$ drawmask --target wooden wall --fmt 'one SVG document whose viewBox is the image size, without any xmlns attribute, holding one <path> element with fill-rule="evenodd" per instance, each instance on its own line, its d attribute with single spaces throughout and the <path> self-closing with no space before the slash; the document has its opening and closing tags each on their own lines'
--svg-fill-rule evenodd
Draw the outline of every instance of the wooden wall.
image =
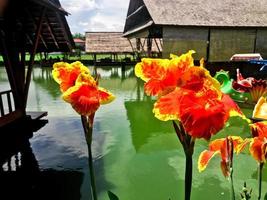
<svg viewBox="0 0 267 200">
<path fill-rule="evenodd" d="M 267 59 L 267 29 L 258 29 L 257 32 L 256 47 L 256 52 L 260 53 L 261 54 L 263 58 Z"/>
<path fill-rule="evenodd" d="M 177 54 L 181 54 L 186 52 L 191 49 L 196 50 L 197 54 L 193 55 L 195 59 L 199 59 L 203 57 L 211 62 L 218 62 L 229 61 L 229 60 L 233 54 L 242 53 L 260 53 L 263 58 L 267 59 L 267 28 L 223 28 L 189 27 L 167 26 L 163 26 L 163 57 L 168 58 L 171 53 Z"/>
<path fill-rule="evenodd" d="M 170 26 L 166 27 L 163 27 L 163 56 L 164 58 L 168 58 L 170 54 L 170 53 L 178 55 L 185 53 L 189 50 L 193 49 L 197 52 L 194 56 L 195 59 L 199 59 L 203 57 L 206 59 L 207 50 L 208 32 L 208 28 L 198 28 L 194 27 L 190 28 L 177 27 Z"/>
<path fill-rule="evenodd" d="M 209 61 L 213 62 L 216 61 L 216 62 L 221 61 L 229 61 L 229 60 L 233 54 L 242 53 L 253 53 L 254 51 L 254 46 L 256 34 L 256 30 L 254 29 L 210 29 L 210 46 L 209 53 L 210 51 Z"/>
</svg>

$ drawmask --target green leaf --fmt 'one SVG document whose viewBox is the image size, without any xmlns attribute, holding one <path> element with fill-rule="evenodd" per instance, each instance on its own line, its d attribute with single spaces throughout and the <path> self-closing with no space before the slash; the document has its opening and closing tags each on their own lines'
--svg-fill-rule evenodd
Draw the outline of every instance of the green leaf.
<svg viewBox="0 0 267 200">
<path fill-rule="evenodd" d="M 119 200 L 119 199 L 115 194 L 110 191 L 107 192 L 110 200 Z"/>
</svg>

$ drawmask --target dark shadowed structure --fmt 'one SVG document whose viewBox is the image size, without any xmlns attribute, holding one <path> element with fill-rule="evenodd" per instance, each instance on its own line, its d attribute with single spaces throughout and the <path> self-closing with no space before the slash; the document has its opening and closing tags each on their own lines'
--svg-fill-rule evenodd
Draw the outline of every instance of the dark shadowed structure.
<svg viewBox="0 0 267 200">
<path fill-rule="evenodd" d="M 0 51 L 3 58 L 11 89 L 7 91 L 0 92 L 0 127 L 14 121 L 27 115 L 26 109 L 28 93 L 31 79 L 31 75 L 34 62 L 34 57 L 37 52 L 66 52 L 71 51 L 74 45 L 73 39 L 65 17 L 68 13 L 61 7 L 59 0 L 1 0 L 0 5 Z M 39 119 L 48 113 L 43 112 L 41 113 L 28 113 L 33 119 Z M 30 58 L 29 62 L 26 62 L 26 54 L 30 53 Z"/>
<path fill-rule="evenodd" d="M 130 0 L 124 31 L 124 36 L 128 38 L 162 38 L 163 42 L 163 57 L 168 57 L 170 53 L 182 53 L 194 48 L 198 53 L 194 56 L 197 58 L 203 57 L 212 62 L 217 61 L 228 61 L 233 54 L 238 53 L 260 53 L 264 59 L 267 57 L 267 1 L 257 0 L 252 1 L 250 0 L 194 0 L 190 1 L 184 0 Z"/>
</svg>

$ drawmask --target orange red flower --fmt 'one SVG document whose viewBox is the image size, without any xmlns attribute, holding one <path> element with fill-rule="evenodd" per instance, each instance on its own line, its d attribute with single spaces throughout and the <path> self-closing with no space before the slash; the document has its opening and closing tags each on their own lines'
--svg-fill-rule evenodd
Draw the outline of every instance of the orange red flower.
<svg viewBox="0 0 267 200">
<path fill-rule="evenodd" d="M 257 137 L 253 138 L 251 143 L 250 145 L 250 149 L 249 149 L 251 154 L 254 159 L 260 163 L 264 163 L 266 162 L 267 152 L 267 138 L 265 137 Z"/>
<path fill-rule="evenodd" d="M 232 153 L 234 153 L 239 154 L 249 142 L 249 140 L 245 139 L 244 141 L 241 137 L 235 136 L 229 136 L 226 138 L 216 139 L 209 144 L 209 150 L 204 150 L 200 155 L 198 161 L 198 168 L 200 172 L 201 172 L 206 169 L 207 166 L 211 159 L 216 155 L 220 155 L 221 157 L 221 170 L 225 177 L 228 177 L 230 172 L 230 168 L 229 168 L 233 159 L 233 157 Z"/>
<path fill-rule="evenodd" d="M 109 92 L 106 90 L 100 87 L 98 87 L 96 82 L 93 77 L 92 77 L 85 72 L 80 74 L 76 81 L 75 86 L 71 87 L 65 92 L 63 94 L 63 99 L 67 102 L 71 104 L 75 111 L 84 116 L 89 116 L 95 113 L 98 108 L 99 108 L 100 104 L 106 104 L 114 100 L 115 97 Z"/>
<path fill-rule="evenodd" d="M 163 95 L 175 89 L 178 83 L 181 82 L 180 77 L 187 69 L 194 66 L 194 61 L 192 55 L 195 51 L 190 51 L 186 54 L 184 54 L 179 57 L 174 55 L 171 56 L 171 59 L 154 59 L 146 58 L 142 59 L 142 62 L 138 63 L 135 68 L 135 73 L 137 77 L 139 77 L 146 82 L 145 85 L 145 92 L 149 95 Z"/>
<path fill-rule="evenodd" d="M 59 84 L 60 84 L 60 88 L 62 92 L 66 91 L 69 88 L 75 85 L 76 80 L 80 73 L 85 72 L 89 74 L 91 74 L 90 73 L 89 69 L 80 62 L 78 61 L 77 61 L 70 64 L 65 62 L 58 62 L 53 65 L 53 69 L 52 74 L 55 81 Z"/>
<path fill-rule="evenodd" d="M 170 60 L 166 59 L 144 59 L 136 65 L 135 70 L 136 75 L 145 81 L 145 90 L 148 95 L 156 95 L 160 98 L 154 105 L 153 111 L 158 119 L 165 121 L 170 120 L 177 120 L 181 121 L 184 128 L 188 134 L 195 138 L 211 139 L 209 138 L 223 128 L 230 115 L 233 110 L 241 115 L 241 111 L 229 96 L 223 95 L 220 89 L 220 85 L 218 81 L 211 77 L 210 72 L 203 67 L 204 60 L 200 60 L 200 66 L 194 66 L 194 61 L 192 55 L 195 51 L 189 51 L 189 52 L 180 56 L 180 57 L 172 55 Z"/>
<path fill-rule="evenodd" d="M 66 102 L 70 103 L 76 112 L 83 116 L 92 116 L 100 106 L 102 104 L 106 104 L 114 100 L 113 94 L 103 88 L 99 87 L 97 81 L 91 76 L 88 68 L 83 65 L 79 62 L 75 62 L 71 64 L 61 62 L 54 64 L 53 74 L 53 78 L 60 84 L 61 91 L 63 92 L 63 98 Z"/>
<path fill-rule="evenodd" d="M 259 137 L 261 138 L 266 137 L 267 139 L 267 121 L 261 121 L 263 122 L 258 122 L 250 125 L 250 126 L 252 133 L 253 137 Z"/>
</svg>

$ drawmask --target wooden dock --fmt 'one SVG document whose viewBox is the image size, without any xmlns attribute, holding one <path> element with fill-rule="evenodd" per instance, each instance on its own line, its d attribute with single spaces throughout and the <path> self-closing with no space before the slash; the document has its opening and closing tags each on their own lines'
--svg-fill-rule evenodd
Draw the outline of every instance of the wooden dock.
<svg viewBox="0 0 267 200">
<path fill-rule="evenodd" d="M 49 114 L 47 113 L 49 112 L 38 112 L 30 111 L 32 112 L 27 112 L 26 115 L 31 117 L 32 120 L 37 120 L 41 119 Z"/>
</svg>

